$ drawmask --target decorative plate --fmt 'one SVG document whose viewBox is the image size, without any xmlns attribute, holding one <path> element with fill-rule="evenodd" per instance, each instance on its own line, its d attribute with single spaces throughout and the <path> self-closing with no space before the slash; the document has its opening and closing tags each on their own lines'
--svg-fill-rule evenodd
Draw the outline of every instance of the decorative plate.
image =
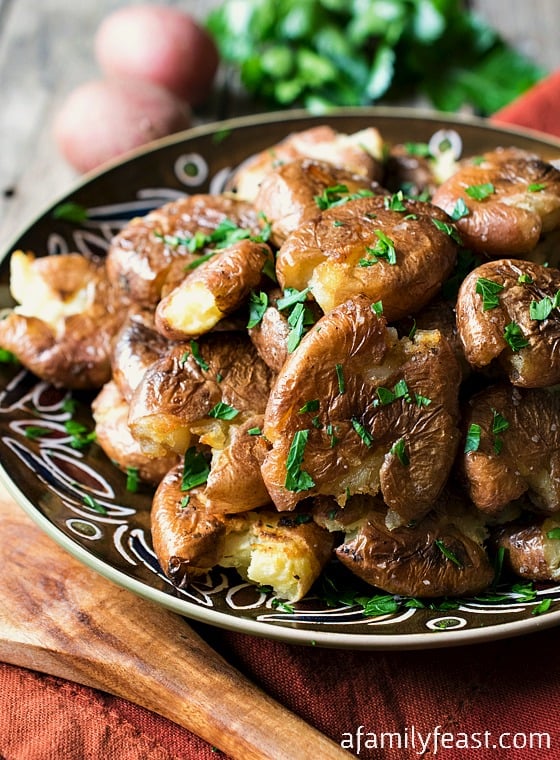
<svg viewBox="0 0 560 760">
<path fill-rule="evenodd" d="M 368 613 L 351 601 L 329 606 L 320 594 L 306 598 L 291 609 L 276 605 L 271 595 L 243 582 L 235 571 L 216 570 L 184 591 L 175 589 L 164 577 L 151 547 L 149 526 L 150 490 L 127 491 L 126 477 L 113 466 L 96 444 L 76 450 L 63 424 L 71 417 L 65 402 L 70 394 L 50 387 L 16 365 L 1 364 L 0 369 L 0 473 L 9 491 L 38 525 L 73 555 L 107 578 L 182 615 L 215 625 L 290 642 L 345 648 L 379 649 L 440 647 L 516 635 L 560 623 L 560 585 L 418 608 L 398 603 Z M 165 140 L 88 178 L 42 214 L 5 252 L 0 271 L 0 307 L 10 307 L 8 254 L 17 247 L 40 254 L 105 252 L 113 235 L 132 217 L 141 215 L 184 193 L 221 191 L 232 169 L 253 153 L 271 145 L 290 133 L 324 122 L 347 134 L 374 124 L 388 142 L 428 142 L 438 130 L 452 130 L 460 135 L 464 153 L 474 155 L 501 145 L 513 145 L 535 151 L 549 159 L 560 157 L 560 144 L 528 132 L 497 129 L 480 120 L 455 119 L 409 111 L 376 108 L 339 111 L 326 117 L 313 117 L 298 111 L 242 118 L 197 128 Z M 71 202 L 87 209 L 87 220 L 76 223 L 54 218 L 53 210 L 62 203 Z M 90 430 L 93 426 L 89 410 L 90 396 L 73 393 L 78 402 L 79 420 Z M 106 508 L 103 514 L 84 504 L 84 493 Z M 545 614 L 533 614 L 545 598 L 553 600 Z M 29 425 L 44 429 L 37 438 L 24 434 Z"/>
</svg>

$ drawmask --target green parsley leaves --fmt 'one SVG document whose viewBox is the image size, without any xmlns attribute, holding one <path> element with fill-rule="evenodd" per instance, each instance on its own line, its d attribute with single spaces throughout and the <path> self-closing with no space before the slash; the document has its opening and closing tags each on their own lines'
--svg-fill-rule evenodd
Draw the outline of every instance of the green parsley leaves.
<svg viewBox="0 0 560 760">
<path fill-rule="evenodd" d="M 249 299 L 249 320 L 246 327 L 249 329 L 253 328 L 261 322 L 265 312 L 268 307 L 268 295 L 265 291 L 257 293 L 251 291 Z"/>
<path fill-rule="evenodd" d="M 286 465 L 286 471 L 285 488 L 290 491 L 295 492 L 300 492 L 313 488 L 315 484 L 310 475 L 302 469 L 302 465 L 305 451 L 310 431 L 307 428 L 296 432 L 292 440 L 288 454 Z"/>
<path fill-rule="evenodd" d="M 484 200 L 490 196 L 495 193 L 495 188 L 492 183 L 488 182 L 477 185 L 472 185 L 465 188 L 466 194 L 471 198 L 475 200 L 480 201 Z"/>
<path fill-rule="evenodd" d="M 181 491 L 186 491 L 206 483 L 210 472 L 210 468 L 208 463 L 203 454 L 198 451 L 194 445 L 187 449 L 184 458 L 183 470 L 181 482 Z"/>
<path fill-rule="evenodd" d="M 238 416 L 239 411 L 233 407 L 223 402 L 219 402 L 208 412 L 208 416 L 218 419 L 227 420 L 231 420 Z"/>
<path fill-rule="evenodd" d="M 374 233 L 378 239 L 373 247 L 365 247 L 366 257 L 360 259 L 358 266 L 363 267 L 369 267 L 375 265 L 381 259 L 385 260 L 391 265 L 395 265 L 397 262 L 396 252 L 394 243 L 381 229 L 375 229 Z"/>
<path fill-rule="evenodd" d="M 464 448 L 464 453 L 475 452 L 479 449 L 480 444 L 481 432 L 481 426 L 475 423 L 471 423 L 468 430 Z"/>
<path fill-rule="evenodd" d="M 478 277 L 476 284 L 476 293 L 482 297 L 483 310 L 485 311 L 490 310 L 499 306 L 499 293 L 504 289 L 504 285 L 483 277 Z"/>
<path fill-rule="evenodd" d="M 529 341 L 524 335 L 519 325 L 514 322 L 510 322 L 505 328 L 503 337 L 510 348 L 513 352 L 516 352 L 528 346 L 529 346 Z"/>
</svg>

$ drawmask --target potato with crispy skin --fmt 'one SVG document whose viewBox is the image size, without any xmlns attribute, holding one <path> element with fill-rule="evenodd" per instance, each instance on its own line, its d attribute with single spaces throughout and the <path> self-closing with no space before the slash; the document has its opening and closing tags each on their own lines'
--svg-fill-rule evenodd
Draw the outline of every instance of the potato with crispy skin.
<svg viewBox="0 0 560 760">
<path fill-rule="evenodd" d="M 140 443 L 143 451 L 150 456 L 160 456 L 170 451 L 182 454 L 190 444 L 192 435 L 198 435 L 203 443 L 216 447 L 222 446 L 232 420 L 239 424 L 252 415 L 264 412 L 272 381 L 272 372 L 260 359 L 248 338 L 240 334 L 217 333 L 208 335 L 198 343 L 194 341 L 176 344 L 148 369 L 135 391 L 130 404 L 129 421 L 132 433 Z M 233 411 L 222 408 L 214 408 L 223 403 Z"/>
<path fill-rule="evenodd" d="M 462 466 L 469 495 L 477 508 L 489 515 L 499 515 L 510 503 L 526 493 L 537 511 L 552 513 L 560 511 L 560 396 L 552 390 L 536 389 L 521 389 L 506 385 L 496 385 L 483 390 L 472 397 L 463 416 L 465 442 Z"/>
<path fill-rule="evenodd" d="M 325 162 L 304 158 L 281 164 L 266 175 L 261 184 L 254 202 L 257 209 L 264 214 L 271 226 L 271 240 L 275 246 L 280 247 L 288 235 L 304 222 L 317 216 L 325 204 L 342 203 L 355 195 L 388 195 L 388 193 L 376 183 L 363 176 Z"/>
<path fill-rule="evenodd" d="M 297 347 L 300 337 L 296 321 L 293 329 L 290 322 L 298 302 L 289 305 L 290 294 L 284 295 L 277 287 L 267 293 L 267 306 L 259 322 L 248 329 L 248 333 L 259 355 L 268 366 L 275 372 L 279 372 L 288 357 Z M 314 323 L 322 316 L 322 312 L 318 304 L 308 298 L 308 294 L 300 293 L 295 295 L 304 306 L 304 310 L 301 314 L 302 323 L 301 328 L 302 335 L 311 326 L 306 322 Z M 290 340 L 293 333 L 294 339 Z"/>
<path fill-rule="evenodd" d="M 114 340 L 111 356 L 112 377 L 124 398 L 129 402 L 135 389 L 143 377 L 147 369 L 169 349 L 171 343 L 155 329 L 153 312 L 147 309 L 132 307 L 129 311 L 126 319 Z"/>
<path fill-rule="evenodd" d="M 123 295 L 138 305 L 152 307 L 159 301 L 165 282 L 174 262 L 179 259 L 183 261 L 185 267 L 195 264 L 201 256 L 213 251 L 219 242 L 211 237 L 227 238 L 227 233 L 218 235 L 217 230 L 227 227 L 236 226 L 256 236 L 262 232 L 256 210 L 249 204 L 230 196 L 198 194 L 172 201 L 142 217 L 135 218 L 113 238 L 107 257 L 107 268 L 110 279 Z"/>
<path fill-rule="evenodd" d="M 372 500 L 370 511 L 346 532 L 344 542 L 336 548 L 335 555 L 341 563 L 364 581 L 389 593 L 418 598 L 475 594 L 487 588 L 495 575 L 483 544 L 486 533 L 483 523 L 462 510 L 449 514 L 445 509 L 432 511 L 417 523 L 401 526 L 390 531 L 387 527 L 383 506 Z"/>
<path fill-rule="evenodd" d="M 373 301 L 382 301 L 385 315 L 390 322 L 420 309 L 433 298 L 452 271 L 456 258 L 457 244 L 453 238 L 456 232 L 450 218 L 440 209 L 430 204 L 394 197 L 361 198 L 324 210 L 318 217 L 303 224 L 288 237 L 277 255 L 277 273 L 280 286 L 301 290 L 308 287 L 325 313 L 354 295 L 365 294 Z"/>
<path fill-rule="evenodd" d="M 388 519 L 394 526 L 418 518 L 427 512 L 444 485 L 454 459 L 459 436 L 457 428 L 459 369 L 450 347 L 437 331 L 417 332 L 412 341 L 405 337 L 399 342 L 395 330 L 387 329 L 385 320 L 375 314 L 368 299 L 363 296 L 350 300 L 325 315 L 303 339 L 278 376 L 266 408 L 264 434 L 273 446 L 262 467 L 264 482 L 278 510 L 291 510 L 303 499 L 316 494 L 332 495 L 342 505 L 352 494 L 381 492 L 390 509 Z"/>
<path fill-rule="evenodd" d="M 480 157 L 465 160 L 454 174 L 435 191 L 432 201 L 452 216 L 456 210 L 457 226 L 466 247 L 495 257 L 527 255 L 534 249 L 542 235 L 560 227 L 560 171 L 533 154 L 514 148 L 499 148 Z"/>
<path fill-rule="evenodd" d="M 544 387 L 560 382 L 560 309 L 555 304 L 560 288 L 560 270 L 521 260 L 503 259 L 485 263 L 473 270 L 465 279 L 460 288 L 456 305 L 458 330 L 467 360 L 474 368 L 484 368 L 496 361 L 513 385 L 524 387 Z"/>
<path fill-rule="evenodd" d="M 269 504 L 270 498 L 261 474 L 261 466 L 270 447 L 262 434 L 263 415 L 254 415 L 241 424 L 231 424 L 227 431 L 227 439 L 221 447 L 212 449 L 212 456 L 210 470 L 205 488 L 201 496 L 209 512 L 228 514 L 247 511 Z"/>
<path fill-rule="evenodd" d="M 501 526 L 495 531 L 494 538 L 496 546 L 505 549 L 505 564 L 521 577 L 528 580 L 537 581 L 558 581 L 560 577 L 560 519 L 556 516 L 542 518 L 533 517 L 531 521 L 516 522 Z"/>
<path fill-rule="evenodd" d="M 152 534 L 154 549 L 164 572 L 177 586 L 184 587 L 196 577 L 217 566 L 236 568 L 243 577 L 258 585 L 271 585 L 275 595 L 293 602 L 303 597 L 317 578 L 331 555 L 333 544 L 332 536 L 313 522 L 310 514 L 283 516 L 271 511 L 251 511 L 236 515 L 219 515 L 208 512 L 201 501 L 199 489 L 182 490 L 183 473 L 180 465 L 168 473 L 158 488 L 154 497 L 151 516 Z"/>
<path fill-rule="evenodd" d="M 267 265 L 274 270 L 274 259 L 271 249 L 265 244 L 246 239 L 233 244 L 204 263 L 188 276 L 173 290 L 160 301 L 155 311 L 155 321 L 158 331 L 167 338 L 176 340 L 197 337 L 209 331 L 224 317 L 236 311 L 245 301 L 252 290 L 261 284 Z"/>
<path fill-rule="evenodd" d="M 178 455 L 173 453 L 157 458 L 148 457 L 142 451 L 138 442 L 132 435 L 128 426 L 128 417 L 129 405 L 123 397 L 114 381 L 109 381 L 103 387 L 91 404 L 92 413 L 95 424 L 96 440 L 107 456 L 113 462 L 124 472 L 134 471 L 142 481 L 157 485 L 171 468 L 178 463 Z"/>
<path fill-rule="evenodd" d="M 0 323 L 0 346 L 14 354 L 25 367 L 42 379 L 56 386 L 74 389 L 99 388 L 111 378 L 110 358 L 111 342 L 125 317 L 127 304 L 120 302 L 108 281 L 103 263 L 96 260 L 90 260 L 79 254 L 55 255 L 35 258 L 34 254 L 17 251 L 12 254 L 10 287 L 14 298 L 19 303 Z"/>
<path fill-rule="evenodd" d="M 372 180 L 378 180 L 382 174 L 383 142 L 380 134 L 377 129 L 371 127 L 349 135 L 340 133 L 326 124 L 291 134 L 279 143 L 251 157 L 240 165 L 233 176 L 230 184 L 240 198 L 250 201 L 255 200 L 261 184 L 268 173 L 277 167 L 303 157 L 318 161 L 327 162 Z"/>
</svg>

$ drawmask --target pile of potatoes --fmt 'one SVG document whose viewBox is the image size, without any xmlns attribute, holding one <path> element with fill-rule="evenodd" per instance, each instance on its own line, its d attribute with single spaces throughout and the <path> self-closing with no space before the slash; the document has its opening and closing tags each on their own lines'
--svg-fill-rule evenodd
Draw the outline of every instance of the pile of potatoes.
<svg viewBox="0 0 560 760">
<path fill-rule="evenodd" d="M 474 594 L 488 588 L 494 579 L 493 555 L 503 546 L 511 569 L 527 580 L 555 580 L 560 574 L 560 382 L 560 272 L 554 258 L 560 223 L 560 171 L 537 156 L 509 147 L 460 160 L 443 148 L 437 155 L 405 145 L 388 146 L 374 127 L 346 136 L 325 125 L 294 134 L 240 165 L 223 194 L 185 196 L 130 222 L 113 240 L 106 259 L 91 261 L 74 254 L 38 258 L 20 251 L 12 254 L 11 288 L 18 305 L 0 324 L 0 344 L 38 376 L 60 387 L 101 389 L 92 404 L 98 443 L 124 472 L 133 468 L 154 488 L 151 537 L 163 571 L 179 587 L 217 567 L 234 567 L 252 583 L 272 586 L 277 596 L 295 602 L 304 596 L 333 557 L 362 580 L 391 594 L 422 598 Z"/>
</svg>

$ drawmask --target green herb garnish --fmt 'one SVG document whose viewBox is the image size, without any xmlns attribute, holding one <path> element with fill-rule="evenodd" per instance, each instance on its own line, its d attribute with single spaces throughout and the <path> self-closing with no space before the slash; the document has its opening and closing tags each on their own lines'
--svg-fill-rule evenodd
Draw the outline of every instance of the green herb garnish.
<svg viewBox="0 0 560 760">
<path fill-rule="evenodd" d="M 344 394 L 346 390 L 346 387 L 344 375 L 343 368 L 342 364 L 336 364 L 335 369 L 337 377 L 338 389 L 340 394 Z"/>
<path fill-rule="evenodd" d="M 458 567 L 459 569 L 463 569 L 463 565 L 457 557 L 445 544 L 441 539 L 436 539 L 434 542 L 437 547 L 445 557 Z"/>
<path fill-rule="evenodd" d="M 465 202 L 462 198 L 459 198 L 456 203 L 450 215 L 453 221 L 457 221 L 469 215 L 470 211 Z"/>
<path fill-rule="evenodd" d="M 258 294 L 252 291 L 249 298 L 249 320 L 246 327 L 249 329 L 253 328 L 260 323 L 268 306 L 268 294 L 265 292 L 259 292 Z"/>
<path fill-rule="evenodd" d="M 239 412 L 238 410 L 224 402 L 219 402 L 208 412 L 208 416 L 217 419 L 227 420 L 231 420 L 238 416 Z"/>
<path fill-rule="evenodd" d="M 351 422 L 354 429 L 366 446 L 369 448 L 373 445 L 373 437 L 369 431 L 365 428 L 363 424 L 359 422 L 360 421 L 352 417 Z"/>
<path fill-rule="evenodd" d="M 187 448 L 184 458 L 183 469 L 181 484 L 181 490 L 186 491 L 206 483 L 210 472 L 210 468 L 208 463 L 204 456 L 194 446 Z"/>
<path fill-rule="evenodd" d="M 66 202 L 56 206 L 52 212 L 53 218 L 79 224 L 85 222 L 89 217 L 88 210 L 83 206 L 74 202 Z"/>
<path fill-rule="evenodd" d="M 208 371 L 209 365 L 203 358 L 200 352 L 200 348 L 198 342 L 194 340 L 190 340 L 190 346 L 193 358 L 200 368 L 204 371 Z"/>
<path fill-rule="evenodd" d="M 477 294 L 482 297 L 483 310 L 486 311 L 498 307 L 500 302 L 499 297 L 499 293 L 503 290 L 505 286 L 501 284 L 483 277 L 479 277 L 477 280 L 475 289 Z"/>
<path fill-rule="evenodd" d="M 484 200 L 491 195 L 495 193 L 495 186 L 489 182 L 477 185 L 472 185 L 465 188 L 467 195 L 475 200 L 480 201 Z"/>
<path fill-rule="evenodd" d="M 471 423 L 468 430 L 464 448 L 464 453 L 474 452 L 478 450 L 480 445 L 481 431 L 481 426 L 475 423 Z"/>
<path fill-rule="evenodd" d="M 309 474 L 301 469 L 310 430 L 304 429 L 296 432 L 293 438 L 288 454 L 286 465 L 286 471 L 285 488 L 290 491 L 295 492 L 299 492 L 308 490 L 316 485 Z"/>
<path fill-rule="evenodd" d="M 546 184 L 544 183 L 540 183 L 536 182 L 538 183 L 532 183 L 528 185 L 527 190 L 530 192 L 539 192 L 545 189 L 546 188 Z"/>
<path fill-rule="evenodd" d="M 88 507 L 100 514 L 107 514 L 108 510 L 94 498 L 88 494 L 83 495 L 83 504 Z"/>
<path fill-rule="evenodd" d="M 133 493 L 137 492 L 140 482 L 139 471 L 138 467 L 126 467 L 126 490 Z"/>
<path fill-rule="evenodd" d="M 307 412 L 314 412 L 319 410 L 320 406 L 320 402 L 317 398 L 312 400 L 308 401 L 299 409 L 299 415 Z"/>
<path fill-rule="evenodd" d="M 397 457 L 403 466 L 408 466 L 410 463 L 410 459 L 406 449 L 405 439 L 401 438 L 394 443 L 390 450 L 391 454 Z"/>
<path fill-rule="evenodd" d="M 384 205 L 385 209 L 397 212 L 406 212 L 407 208 L 404 202 L 404 196 L 402 190 L 390 196 L 384 196 Z"/>
<path fill-rule="evenodd" d="M 524 336 L 519 325 L 514 322 L 510 322 L 505 328 L 503 337 L 510 348 L 514 353 L 528 346 L 529 342 Z"/>
</svg>

